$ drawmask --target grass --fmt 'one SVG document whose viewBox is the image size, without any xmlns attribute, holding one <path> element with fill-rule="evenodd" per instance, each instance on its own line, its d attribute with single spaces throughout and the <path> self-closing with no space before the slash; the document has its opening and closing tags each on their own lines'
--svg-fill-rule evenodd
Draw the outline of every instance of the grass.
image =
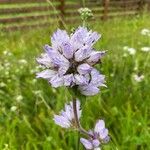
<svg viewBox="0 0 150 150">
<path fill-rule="evenodd" d="M 106 79 L 108 88 L 102 89 L 99 95 L 92 97 L 88 97 L 84 106 L 83 109 L 82 125 L 87 129 L 92 128 L 96 120 L 100 118 L 104 119 L 109 130 L 110 131 L 111 141 L 108 145 L 104 146 L 104 150 L 134 150 L 138 149 L 142 150 L 146 150 L 150 149 L 149 143 L 150 139 L 150 113 L 150 96 L 149 92 L 150 86 L 150 63 L 149 65 L 150 57 L 149 52 L 142 52 L 141 48 L 145 46 L 150 46 L 150 37 L 139 34 L 143 28 L 150 28 L 150 23 L 148 19 L 149 15 L 145 15 L 132 18 L 126 18 L 110 20 L 104 22 L 98 21 L 90 25 L 92 29 L 97 31 L 102 34 L 102 39 L 94 46 L 99 50 L 105 49 L 109 51 L 106 56 L 102 61 L 102 65 L 98 65 L 97 67 L 102 73 L 106 75 Z M 71 130 L 67 131 L 55 125 L 52 119 L 54 113 L 58 113 L 63 107 L 65 102 L 69 101 L 71 97 L 65 88 L 52 89 L 47 82 L 41 79 L 36 80 L 35 74 L 39 69 L 34 59 L 42 52 L 42 46 L 47 43 L 49 43 L 49 36 L 58 28 L 53 26 L 45 29 L 33 29 L 29 32 L 25 31 L 19 31 L 7 33 L 0 32 L 0 45 L 1 49 L 0 54 L 0 136 L 0 149 L 5 150 L 65 150 L 74 150 L 77 138 L 77 134 Z M 125 57 L 123 47 L 126 46 L 136 48 L 136 54 Z M 145 77 L 143 81 L 138 83 L 133 78 L 133 74 L 144 74 Z M 69 25 L 68 30 L 72 29 Z M 135 71 L 135 67 L 139 68 Z"/>
</svg>

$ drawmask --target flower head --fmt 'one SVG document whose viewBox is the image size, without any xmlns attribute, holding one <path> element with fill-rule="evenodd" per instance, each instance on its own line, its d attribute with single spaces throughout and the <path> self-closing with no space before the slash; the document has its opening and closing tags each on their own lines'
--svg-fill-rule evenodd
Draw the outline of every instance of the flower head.
<svg viewBox="0 0 150 150">
<path fill-rule="evenodd" d="M 40 56 L 42 57 L 37 58 L 37 62 L 45 67 L 45 70 L 37 74 L 37 77 L 42 78 L 48 80 L 52 87 L 68 86 L 70 87 L 77 86 L 81 93 L 85 95 L 94 95 L 98 93 L 99 91 L 98 87 L 103 86 L 105 81 L 104 76 L 100 74 L 97 70 L 92 67 L 96 64 L 97 64 L 105 53 L 105 51 L 94 51 L 93 46 L 100 37 L 100 35 L 96 32 L 88 31 L 88 29 L 83 27 L 79 27 L 74 33 L 69 36 L 66 31 L 58 29 L 53 35 L 51 39 L 52 46 L 46 45 L 45 44 L 44 50 L 45 48 L 45 53 Z"/>
<path fill-rule="evenodd" d="M 109 129 L 105 128 L 105 124 L 103 120 L 98 120 L 95 126 L 94 131 L 89 131 L 89 133 L 91 136 L 92 137 L 88 139 L 82 138 L 81 137 L 80 141 L 84 146 L 87 150 L 94 150 L 92 149 L 96 150 L 100 150 L 99 146 L 104 143 L 107 143 L 109 140 L 110 139 L 108 135 L 108 130 Z"/>
<path fill-rule="evenodd" d="M 83 8 L 78 9 L 79 14 L 80 13 L 82 21 L 83 20 L 87 20 L 89 18 L 93 17 L 93 15 L 92 11 L 88 8 L 85 7 Z"/>
<path fill-rule="evenodd" d="M 141 32 L 142 35 L 150 36 L 150 30 L 145 28 L 146 29 L 142 29 Z"/>
<path fill-rule="evenodd" d="M 142 82 L 144 79 L 144 75 L 133 74 L 133 77 L 136 82 Z"/>
<path fill-rule="evenodd" d="M 143 47 L 142 46 L 141 51 L 145 52 L 149 52 L 150 51 L 150 47 Z"/>
<path fill-rule="evenodd" d="M 62 110 L 60 114 L 61 115 L 54 115 L 54 120 L 56 124 L 64 128 L 76 127 L 74 114 L 73 107 L 73 102 L 70 102 L 68 106 L 68 104 L 65 104 L 65 110 Z M 76 109 L 77 109 L 78 119 L 80 119 L 81 115 L 82 110 L 81 112 L 80 107 L 80 102 L 79 100 L 75 101 L 77 102 Z"/>
<path fill-rule="evenodd" d="M 135 55 L 136 51 L 137 50 L 131 47 L 125 46 L 122 48 L 131 55 Z"/>
</svg>

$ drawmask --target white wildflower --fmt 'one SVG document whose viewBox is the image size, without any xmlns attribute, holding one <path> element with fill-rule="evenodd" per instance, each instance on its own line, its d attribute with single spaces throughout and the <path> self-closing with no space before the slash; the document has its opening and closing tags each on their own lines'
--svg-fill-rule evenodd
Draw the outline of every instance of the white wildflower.
<svg viewBox="0 0 150 150">
<path fill-rule="evenodd" d="M 140 75 L 134 74 L 133 77 L 136 82 L 140 82 L 143 81 L 144 77 L 144 75 Z"/>
<path fill-rule="evenodd" d="M 124 46 L 123 49 L 123 50 L 127 50 L 129 47 L 128 46 Z"/>
<path fill-rule="evenodd" d="M 21 64 L 26 65 L 27 63 L 28 62 L 24 59 L 20 59 L 18 62 Z"/>
<path fill-rule="evenodd" d="M 131 55 L 135 55 L 136 51 L 136 49 L 131 47 L 125 46 L 124 45 L 123 50 L 124 50 L 130 54 Z M 126 55 L 128 54 L 124 54 L 124 57 L 128 56 Z"/>
<path fill-rule="evenodd" d="M 23 100 L 23 96 L 22 95 L 18 95 L 16 98 L 16 101 L 19 102 Z"/>
<path fill-rule="evenodd" d="M 143 47 L 142 46 L 141 51 L 145 52 L 149 52 L 150 51 L 150 47 Z"/>
<path fill-rule="evenodd" d="M 5 145 L 4 143 L 4 147 L 3 150 L 10 150 L 9 147 L 10 146 L 6 143 Z"/>
<path fill-rule="evenodd" d="M 0 86 L 1 88 L 6 86 L 7 85 L 3 82 L 0 82 Z"/>
<path fill-rule="evenodd" d="M 13 112 L 15 112 L 17 109 L 17 107 L 15 106 L 13 106 L 9 109 Z"/>
<path fill-rule="evenodd" d="M 142 35 L 150 36 L 150 30 L 148 29 L 142 29 L 141 32 Z"/>
<path fill-rule="evenodd" d="M 13 54 L 7 50 L 5 50 L 4 52 L 3 50 L 3 55 L 7 56 L 11 56 Z"/>
<path fill-rule="evenodd" d="M 136 51 L 134 48 L 128 48 L 128 51 L 130 55 L 135 55 Z"/>
</svg>

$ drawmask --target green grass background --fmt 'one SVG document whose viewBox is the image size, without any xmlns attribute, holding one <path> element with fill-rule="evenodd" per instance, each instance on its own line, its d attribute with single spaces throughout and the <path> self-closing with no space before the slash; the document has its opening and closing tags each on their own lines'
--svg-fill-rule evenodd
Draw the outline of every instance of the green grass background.
<svg viewBox="0 0 150 150">
<path fill-rule="evenodd" d="M 149 13 L 144 15 L 128 18 L 113 19 L 105 22 L 98 20 L 91 24 L 90 23 L 90 28 L 102 34 L 102 37 L 95 46 L 97 50 L 108 50 L 106 57 L 102 60 L 102 64 L 96 66 L 102 73 L 106 75 L 107 88 L 103 88 L 97 96 L 87 98 L 85 103 L 83 106 L 83 112 L 81 120 L 82 124 L 87 130 L 93 127 L 97 119 L 104 119 L 108 128 L 110 133 L 111 141 L 106 145 L 101 148 L 105 150 L 149 150 L 150 148 L 149 141 L 150 143 L 150 53 L 142 52 L 140 47 L 150 46 L 150 37 L 139 34 L 144 27 L 150 29 Z M 50 42 L 50 37 L 57 27 L 51 26 L 49 27 L 22 31 L 10 32 L 0 32 L 0 149 L 5 150 L 74 150 L 77 139 L 77 133 L 71 130 L 62 129 L 53 123 L 53 114 L 59 112 L 63 107 L 65 103 L 71 100 L 71 96 L 65 88 L 54 89 L 44 80 L 35 78 L 35 74 L 38 70 L 35 58 L 39 56 L 43 51 L 43 45 Z M 136 55 L 124 57 L 124 46 L 132 47 L 136 49 Z M 138 83 L 135 82 L 132 77 L 134 73 L 144 74 L 145 78 L 142 82 Z M 17 107 L 16 111 L 11 111 L 12 105 Z M 28 63 L 21 63 L 21 59 L 25 59 Z M 135 66 L 138 66 L 138 71 L 134 70 Z M 73 26 L 68 26 L 68 32 Z M 84 149 L 83 148 L 80 144 L 80 149 Z"/>
</svg>

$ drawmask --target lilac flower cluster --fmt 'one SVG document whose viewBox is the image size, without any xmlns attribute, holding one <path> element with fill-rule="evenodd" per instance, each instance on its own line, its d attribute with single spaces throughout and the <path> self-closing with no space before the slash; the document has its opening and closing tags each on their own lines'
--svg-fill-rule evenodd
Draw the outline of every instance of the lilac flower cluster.
<svg viewBox="0 0 150 150">
<path fill-rule="evenodd" d="M 54 115 L 54 120 L 56 124 L 64 128 L 71 128 L 76 127 L 75 119 L 74 117 L 73 104 L 71 101 L 69 105 L 67 104 L 65 104 L 65 110 L 62 110 L 60 114 L 61 115 Z M 80 109 L 80 101 L 78 100 L 75 102 L 77 103 L 76 108 L 77 106 L 77 112 L 78 120 L 79 120 L 81 116 L 81 112 L 82 112 Z"/>
<path fill-rule="evenodd" d="M 37 77 L 46 79 L 51 85 L 51 86 L 56 88 L 62 86 L 72 87 L 76 86 L 80 91 L 82 94 L 88 96 L 97 94 L 99 91 L 99 87 L 104 86 L 105 86 L 105 79 L 104 75 L 100 74 L 93 66 L 99 62 L 101 58 L 105 53 L 105 51 L 95 51 L 93 47 L 93 46 L 100 37 L 100 35 L 96 32 L 89 31 L 87 28 L 83 27 L 79 27 L 76 31 L 69 36 L 66 31 L 58 29 L 53 35 L 51 39 L 52 46 L 46 45 L 45 44 L 44 50 L 45 48 L 45 53 L 40 56 L 42 57 L 37 58 L 37 62 L 45 67 L 45 70 L 37 74 Z"/>
<path fill-rule="evenodd" d="M 85 133 L 88 138 L 89 139 L 81 138 L 80 137 L 80 142 L 82 143 L 87 150 L 100 150 L 100 145 L 109 141 L 108 131 L 109 130 L 105 128 L 105 124 L 103 120 L 98 120 L 93 131 L 91 130 L 88 132 L 82 131 Z M 69 106 L 67 103 L 65 106 L 65 110 L 62 110 L 60 114 L 61 115 L 54 115 L 54 120 L 56 124 L 64 128 L 73 128 L 78 129 L 76 125 L 76 123 L 73 108 L 73 102 L 70 102 Z M 81 115 L 80 102 L 79 100 L 75 101 L 77 102 L 76 110 L 77 110 L 78 119 L 80 119 Z"/>
<path fill-rule="evenodd" d="M 109 140 L 110 139 L 108 135 L 108 130 L 109 129 L 105 128 L 105 124 L 103 120 L 98 120 L 95 126 L 94 131 L 89 131 L 89 134 L 93 136 L 88 139 L 82 138 L 81 137 L 80 141 L 84 146 L 85 148 L 89 150 L 94 150 L 92 149 L 96 150 L 100 150 L 99 146 L 104 143 L 107 143 Z"/>
</svg>

